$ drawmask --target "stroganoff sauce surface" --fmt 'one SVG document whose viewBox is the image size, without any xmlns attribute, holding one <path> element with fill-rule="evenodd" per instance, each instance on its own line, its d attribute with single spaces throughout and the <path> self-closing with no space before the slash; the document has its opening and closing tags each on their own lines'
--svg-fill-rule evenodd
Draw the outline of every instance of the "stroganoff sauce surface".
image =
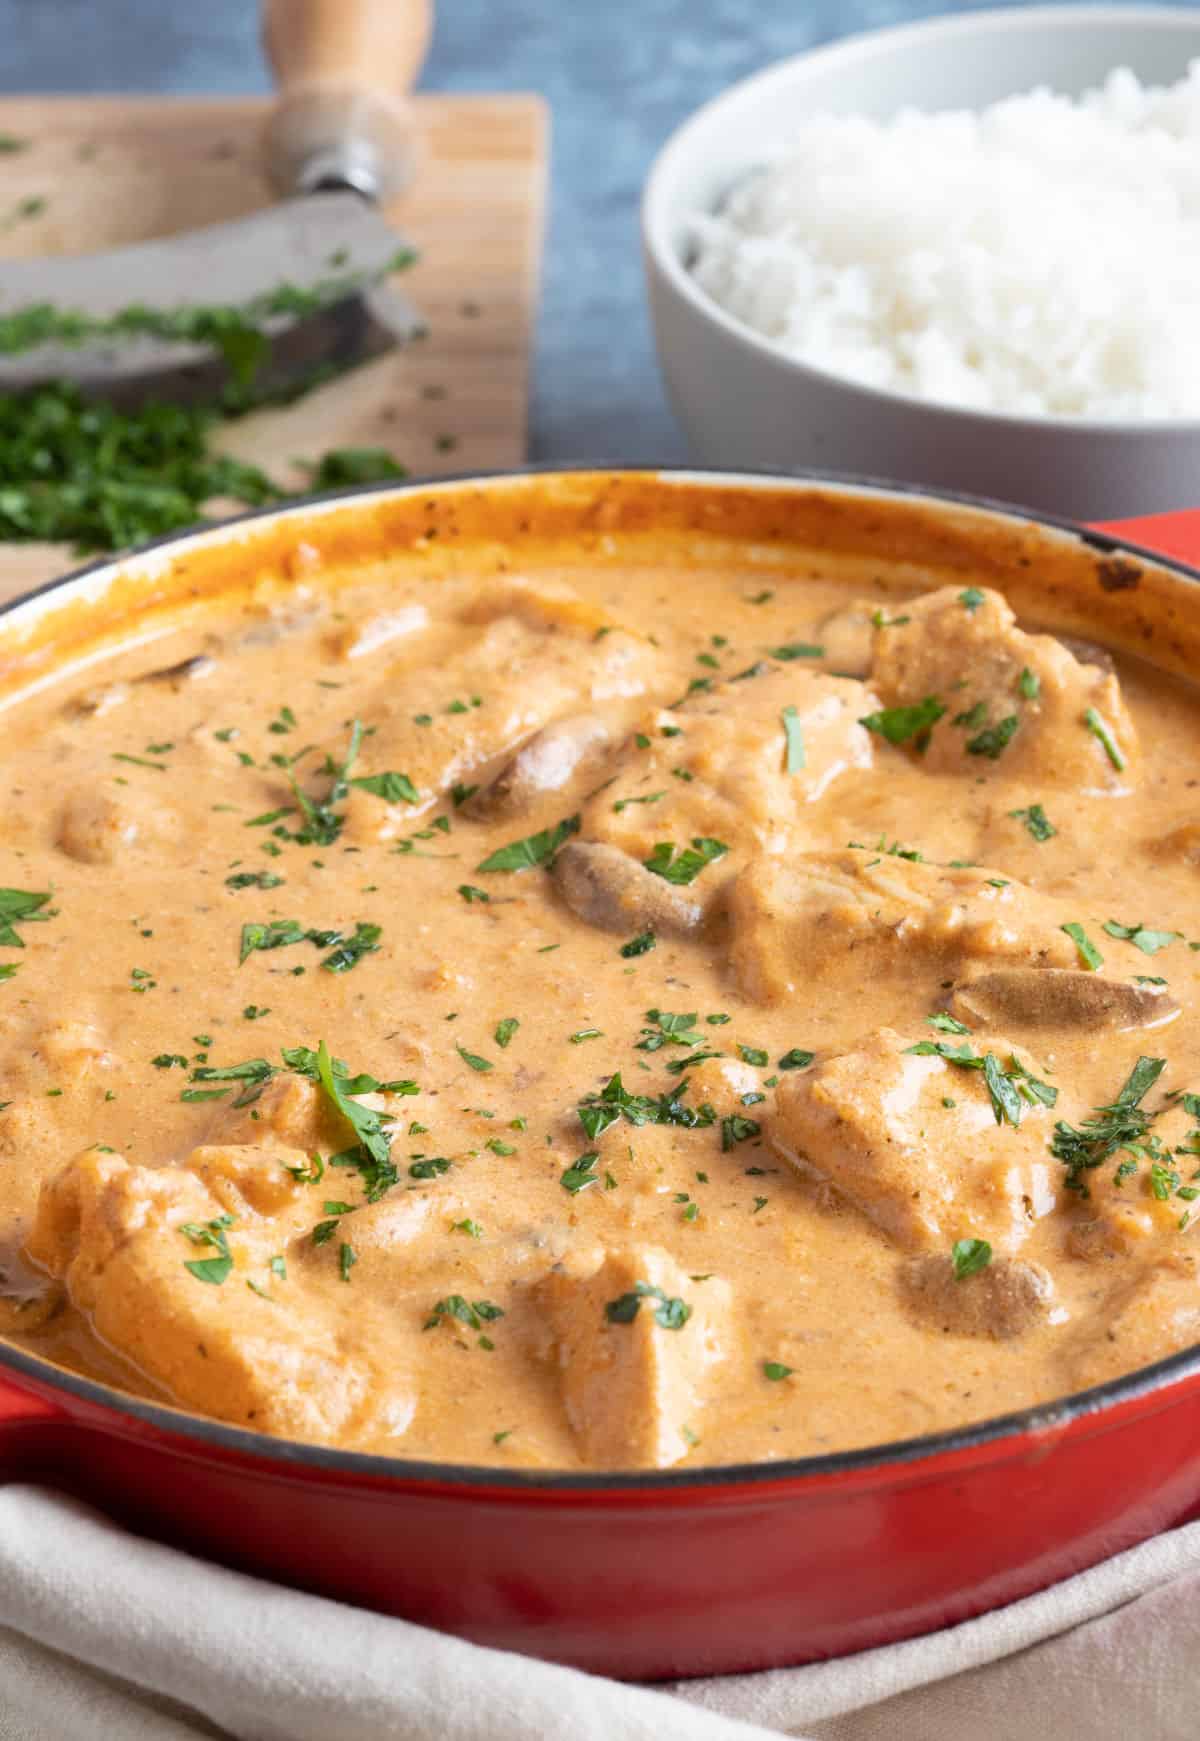
<svg viewBox="0 0 1200 1741">
<path fill-rule="evenodd" d="M 1189 821 L 1200 769 L 1196 698 L 1169 678 L 1016 629 L 999 594 L 966 582 L 883 593 L 865 561 L 523 564 L 516 550 L 506 572 L 425 579 L 417 562 L 261 583 L 7 706 L 3 747 L 0 1183 L 6 1334 L 60 1364 L 237 1424 L 360 1449 L 505 1466 L 595 1468 L 776 1459 L 907 1437 L 1050 1399 L 1186 1346 L 1199 1332 L 1191 1223 L 1200 1162 L 1195 885 L 1200 833 Z"/>
</svg>

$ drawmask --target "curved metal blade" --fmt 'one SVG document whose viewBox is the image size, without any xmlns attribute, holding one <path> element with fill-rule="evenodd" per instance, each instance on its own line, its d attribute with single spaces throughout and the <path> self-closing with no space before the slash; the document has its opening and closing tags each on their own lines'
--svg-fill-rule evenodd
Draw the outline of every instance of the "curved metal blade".
<svg viewBox="0 0 1200 1741">
<path fill-rule="evenodd" d="M 366 296 L 362 286 L 377 282 L 406 243 L 375 209 L 350 192 L 329 192 L 286 201 L 245 218 L 98 254 L 10 260 L 0 263 L 0 319 L 39 304 L 105 319 L 132 305 L 169 310 L 189 306 L 241 308 L 285 286 L 328 294 L 332 299 L 297 317 L 277 314 L 262 323 L 271 351 L 254 379 L 256 390 L 285 390 L 290 379 L 317 373 L 325 365 L 343 368 L 420 330 L 419 315 L 392 286 Z M 138 336 L 73 344 L 51 343 L 0 356 L 0 390 L 14 390 L 50 379 L 70 378 L 89 391 L 120 402 L 149 397 L 212 397 L 230 377 L 225 361 L 210 346 Z"/>
</svg>

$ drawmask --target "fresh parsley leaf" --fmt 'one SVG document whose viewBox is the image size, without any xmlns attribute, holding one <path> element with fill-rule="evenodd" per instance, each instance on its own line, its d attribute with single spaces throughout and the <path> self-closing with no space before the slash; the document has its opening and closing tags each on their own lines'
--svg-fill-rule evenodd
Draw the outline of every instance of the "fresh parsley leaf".
<svg viewBox="0 0 1200 1741">
<path fill-rule="evenodd" d="M 825 655 L 825 646 L 801 642 L 796 642 L 778 646 L 768 649 L 770 657 L 782 662 L 789 662 L 801 659 L 822 659 Z"/>
<path fill-rule="evenodd" d="M 1038 699 L 1041 689 L 1041 681 L 1038 675 L 1026 666 L 1021 672 L 1018 678 L 1018 689 L 1023 698 L 1030 700 Z"/>
<path fill-rule="evenodd" d="M 577 814 L 561 821 L 552 827 L 511 843 L 496 850 L 476 867 L 479 872 L 506 872 L 513 873 L 549 864 L 565 841 L 579 829 L 581 817 Z"/>
<path fill-rule="evenodd" d="M 959 594 L 959 602 L 971 615 L 984 603 L 985 595 L 979 588 L 970 587 Z"/>
<path fill-rule="evenodd" d="M 502 1049 L 506 1049 L 519 1029 L 520 1021 L 512 1016 L 501 1020 L 497 1025 L 494 1031 L 494 1041 Z"/>
<path fill-rule="evenodd" d="M 1042 842 L 1054 836 L 1058 832 L 1047 817 L 1041 803 L 1036 803 L 1024 808 L 1016 809 L 1008 813 L 1010 817 L 1023 821 L 1028 831 L 1036 841 Z"/>
<path fill-rule="evenodd" d="M 357 777 L 348 780 L 348 785 L 380 797 L 391 803 L 402 802 L 415 805 L 419 800 L 420 794 L 411 780 L 406 774 L 391 771 L 373 775 Z"/>
<path fill-rule="evenodd" d="M 730 850 L 724 842 L 708 837 L 693 837 L 690 848 L 681 849 L 671 842 L 657 843 L 649 858 L 643 862 L 646 868 L 673 885 L 688 886 L 706 867 L 726 854 Z"/>
<path fill-rule="evenodd" d="M 682 1329 L 692 1315 L 692 1307 L 679 1297 L 668 1297 L 661 1287 L 637 1280 L 632 1290 L 607 1303 L 604 1309 L 606 1322 L 623 1325 L 632 1323 L 637 1316 L 644 1299 L 651 1299 L 659 1302 L 654 1311 L 655 1322 L 662 1328 L 677 1331 Z"/>
<path fill-rule="evenodd" d="M 1100 742 L 1111 765 L 1117 771 L 1123 771 L 1126 766 L 1126 759 L 1116 742 L 1110 727 L 1094 707 L 1089 707 L 1085 712 L 1083 722 L 1087 728 Z"/>
<path fill-rule="evenodd" d="M 790 705 L 783 708 L 782 717 L 786 743 L 785 760 L 785 772 L 790 775 L 803 770 L 806 765 L 806 753 L 802 728 L 796 707 Z"/>
<path fill-rule="evenodd" d="M 957 1281 L 961 1281 L 987 1267 L 992 1257 L 992 1246 L 985 1240 L 974 1238 L 966 1238 L 955 1241 L 951 1253 L 954 1277 Z"/>
<path fill-rule="evenodd" d="M 895 746 L 913 739 L 917 740 L 916 747 L 920 748 L 922 739 L 927 740 L 928 733 L 946 711 L 945 705 L 931 694 L 916 704 L 887 708 L 860 718 L 859 723 Z"/>
<path fill-rule="evenodd" d="M 618 953 L 622 958 L 632 959 L 648 953 L 656 946 L 656 938 L 653 930 L 647 930 L 622 945 Z"/>
<path fill-rule="evenodd" d="M 16 924 L 33 920 L 43 921 L 50 916 L 40 911 L 52 897 L 49 892 L 42 893 L 23 891 L 10 888 L 0 888 L 0 947 L 24 947 L 23 941 L 14 928 Z"/>
<path fill-rule="evenodd" d="M 780 1057 L 777 1062 L 777 1067 L 784 1070 L 799 1069 L 807 1068 L 814 1061 L 815 1053 L 799 1048 L 791 1048 Z"/>
<path fill-rule="evenodd" d="M 771 1382 L 779 1382 L 790 1376 L 793 1371 L 791 1367 L 775 1360 L 763 1360 L 762 1369 L 765 1377 Z"/>
<path fill-rule="evenodd" d="M 472 1070 L 481 1073 L 486 1073 L 494 1069 L 494 1064 L 485 1058 L 469 1051 L 460 1044 L 456 1044 L 456 1049 L 463 1060 Z"/>
<path fill-rule="evenodd" d="M 1180 938 L 1180 933 L 1151 929 L 1142 924 L 1126 925 L 1110 919 L 1101 928 L 1112 938 L 1129 941 L 1143 953 L 1151 956 Z"/>
<path fill-rule="evenodd" d="M 560 1185 L 572 1195 L 576 1195 L 588 1187 L 599 1183 L 595 1170 L 599 1155 L 597 1151 L 589 1151 L 582 1155 L 560 1175 Z"/>
<path fill-rule="evenodd" d="M 983 756 L 993 760 L 997 760 L 1017 732 L 1020 722 L 1018 716 L 1014 714 L 1002 718 L 996 725 L 987 727 L 965 743 L 968 754 Z"/>
<path fill-rule="evenodd" d="M 1090 971 L 1096 971 L 1103 966 L 1103 956 L 1087 936 L 1079 922 L 1068 922 L 1060 927 L 1074 942 L 1082 964 Z"/>
</svg>

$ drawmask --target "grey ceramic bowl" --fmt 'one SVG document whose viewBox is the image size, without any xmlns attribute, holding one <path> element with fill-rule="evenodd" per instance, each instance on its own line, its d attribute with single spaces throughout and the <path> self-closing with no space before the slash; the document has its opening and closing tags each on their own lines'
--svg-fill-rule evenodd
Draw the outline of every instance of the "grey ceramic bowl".
<svg viewBox="0 0 1200 1741">
<path fill-rule="evenodd" d="M 903 106 L 976 108 L 1043 83 L 1074 95 L 1100 82 L 1114 66 L 1128 65 L 1143 82 L 1174 83 L 1200 51 L 1200 10 L 1159 7 L 1058 6 L 959 15 L 850 38 L 779 64 L 737 85 L 699 111 L 670 138 L 653 167 L 643 200 L 643 248 L 656 341 L 670 399 L 696 457 L 707 466 L 826 468 L 966 491 L 1083 519 L 1110 518 L 1200 504 L 1200 419 L 1127 422 L 992 414 L 944 406 L 864 386 L 795 360 L 714 304 L 687 269 L 691 214 L 713 208 L 807 112 L 822 110 L 887 117 Z"/>
</svg>

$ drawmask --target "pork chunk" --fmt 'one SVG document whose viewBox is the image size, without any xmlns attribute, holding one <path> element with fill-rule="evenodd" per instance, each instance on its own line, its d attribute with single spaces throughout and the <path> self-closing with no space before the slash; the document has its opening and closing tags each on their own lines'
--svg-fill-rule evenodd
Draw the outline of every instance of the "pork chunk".
<svg viewBox="0 0 1200 1741">
<path fill-rule="evenodd" d="M 854 1047 L 780 1083 L 766 1130 L 775 1150 L 804 1174 L 825 1181 L 904 1250 L 948 1252 L 958 1238 L 983 1237 L 1002 1253 L 1019 1249 L 1033 1222 L 1053 1209 L 1056 1166 L 1048 1154 L 1045 1109 L 1029 1107 L 1018 1127 L 998 1125 L 981 1070 L 954 1065 L 938 1055 L 913 1053 L 914 1040 L 885 1027 Z M 1013 1054 L 1013 1047 L 998 1042 L 994 1050 L 1005 1064 Z"/>
<path fill-rule="evenodd" d="M 901 616 L 876 630 L 870 679 L 888 707 L 913 705 L 932 695 L 946 710 L 933 729 L 922 762 L 931 770 L 979 775 L 993 768 L 1007 779 L 1036 782 L 1039 789 L 1063 786 L 1101 795 L 1128 791 L 1136 778 L 1137 738 L 1115 675 L 1075 657 L 1057 638 L 1021 631 L 1006 600 L 995 591 L 948 586 L 907 603 Z M 1111 754 L 1098 732 L 1108 734 Z"/>
<path fill-rule="evenodd" d="M 908 976 L 929 975 L 931 989 L 964 973 L 970 964 L 1012 963 L 1037 968 L 1076 966 L 1076 945 L 1060 927 L 1079 918 L 1079 913 L 998 872 L 972 867 L 941 867 L 865 850 L 800 854 L 785 860 L 764 856 L 750 861 L 730 890 L 731 958 L 744 994 L 761 1002 L 782 1001 L 816 978 L 851 971 L 864 976 L 902 966 Z"/>
<path fill-rule="evenodd" d="M 399 1433 L 411 1418 L 414 1403 L 398 1367 L 394 1337 L 377 1325 L 378 1346 L 389 1348 L 386 1368 L 371 1354 L 372 1338 L 358 1319 L 350 1328 L 318 1290 L 273 1274 L 269 1263 L 311 1219 L 311 1207 L 274 1150 L 197 1151 L 187 1167 L 133 1167 L 121 1157 L 91 1149 L 44 1185 L 26 1251 L 31 1260 L 63 1284 L 74 1307 L 90 1316 L 98 1335 L 182 1405 L 230 1421 L 287 1437 L 328 1442 L 348 1439 L 367 1426 Z M 219 1267 L 198 1273 L 186 1265 L 215 1261 Z M 220 1275 L 222 1249 L 233 1259 L 225 1278 Z"/>
<path fill-rule="evenodd" d="M 666 681 L 663 658 L 649 641 L 597 613 L 596 607 L 572 595 L 538 607 L 538 596 L 508 597 L 509 611 L 496 613 L 500 600 L 485 593 L 488 609 L 472 613 L 467 620 L 476 631 L 462 650 L 396 670 L 375 693 L 370 712 L 377 725 L 354 772 L 359 776 L 388 771 L 406 774 L 419 793 L 418 802 L 404 808 L 406 818 L 418 815 L 454 784 L 465 782 L 500 756 L 510 756 L 521 744 L 559 717 L 596 703 L 636 698 Z M 327 746 L 334 759 L 344 752 L 344 744 Z"/>
<path fill-rule="evenodd" d="M 602 1467 L 666 1467 L 684 1458 L 704 1404 L 710 1371 L 729 1351 L 731 1289 L 718 1276 L 695 1282 L 664 1251 L 651 1245 L 608 1250 L 597 1268 L 580 1273 L 563 1266 L 552 1270 L 537 1286 L 538 1301 L 547 1318 L 567 1416 L 581 1452 L 589 1463 Z"/>
<path fill-rule="evenodd" d="M 614 778 L 584 808 L 581 832 L 584 839 L 602 840 L 643 861 L 659 842 L 670 840 L 682 846 L 697 837 L 717 838 L 732 849 L 781 851 L 794 846 L 806 806 L 818 798 L 847 770 L 870 767 L 874 755 L 870 733 L 857 722 L 877 705 L 875 699 L 859 682 L 790 666 L 699 693 L 672 709 L 659 709 L 645 720 L 613 764 Z M 706 896 L 726 878 L 726 865 L 718 863 L 700 880 Z"/>
</svg>

